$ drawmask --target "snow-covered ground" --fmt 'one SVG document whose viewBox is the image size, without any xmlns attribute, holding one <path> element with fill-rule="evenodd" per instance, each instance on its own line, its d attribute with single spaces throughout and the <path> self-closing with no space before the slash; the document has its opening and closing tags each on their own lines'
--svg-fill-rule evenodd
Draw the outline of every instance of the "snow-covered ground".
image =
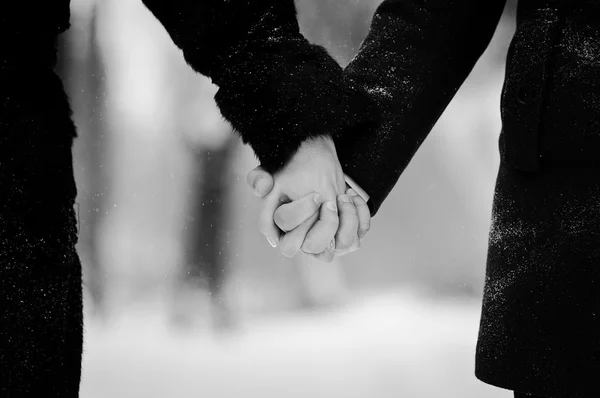
<svg viewBox="0 0 600 398">
<path fill-rule="evenodd" d="M 169 327 L 163 310 L 156 306 L 126 310 L 104 325 L 91 318 L 87 323 L 81 392 L 82 398 L 155 397 L 266 398 L 336 398 L 439 397 L 484 398 L 511 397 L 510 392 L 485 385 L 474 378 L 474 356 L 479 316 L 479 302 L 454 300 L 432 301 L 408 294 L 395 293 L 355 299 L 344 308 L 315 312 L 303 312 L 244 321 L 239 331 L 217 336 L 205 330 L 191 329 L 184 331 Z"/>
</svg>

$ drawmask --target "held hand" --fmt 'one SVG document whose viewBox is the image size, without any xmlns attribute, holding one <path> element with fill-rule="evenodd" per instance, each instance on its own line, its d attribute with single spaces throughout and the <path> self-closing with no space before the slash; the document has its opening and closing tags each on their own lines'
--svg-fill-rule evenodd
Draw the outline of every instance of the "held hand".
<svg viewBox="0 0 600 398">
<path fill-rule="evenodd" d="M 312 252 L 316 251 L 311 245 L 311 240 L 315 239 L 314 234 L 308 241 L 304 239 L 317 217 L 317 212 L 324 212 L 321 217 L 326 219 L 328 215 L 323 206 L 320 210 L 319 200 L 315 201 L 315 195 L 311 193 L 297 200 L 281 206 L 276 210 L 273 218 L 279 229 L 289 233 L 281 237 L 280 249 L 285 256 L 292 257 L 300 247 L 304 252 Z M 360 240 L 370 229 L 370 212 L 366 203 L 354 190 L 347 190 L 346 194 L 337 198 L 339 213 L 339 227 L 335 234 L 335 252 L 332 248 L 313 256 L 321 260 L 330 261 L 334 255 L 343 255 L 355 250 L 360 246 Z M 248 174 L 247 181 L 255 195 L 262 198 L 270 193 L 274 184 L 272 176 L 260 167 L 257 167 Z M 352 202 L 344 201 L 347 196 Z M 333 218 L 333 214 L 329 212 L 329 216 Z M 334 219 L 330 223 L 335 224 Z"/>
<path fill-rule="evenodd" d="M 336 234 L 336 255 L 343 255 L 357 250 L 360 246 L 360 241 L 368 232 L 370 228 L 370 223 L 371 217 L 369 208 L 365 200 L 352 189 L 348 189 L 345 195 L 341 195 L 337 198 L 340 202 L 339 208 L 340 210 L 340 225 Z"/>
<path fill-rule="evenodd" d="M 343 192 L 345 188 L 344 176 L 340 166 L 332 139 L 328 137 L 321 137 L 305 141 L 287 165 L 273 176 L 273 189 L 264 199 L 263 209 L 260 215 L 259 228 L 273 246 L 277 246 L 283 237 L 274 220 L 277 208 L 283 204 L 291 202 L 310 193 L 320 193 L 313 197 L 314 205 L 318 206 L 325 203 L 321 211 L 296 221 L 301 223 L 308 234 L 307 238 L 310 243 L 308 247 L 313 254 L 322 252 L 327 249 L 333 252 L 334 248 L 329 246 L 334 237 L 338 226 L 336 198 L 338 194 Z M 299 247 L 291 253 L 287 249 L 295 245 L 286 243 L 282 252 L 285 256 L 293 256 Z M 299 238 L 292 235 L 285 240 L 296 242 Z"/>
<path fill-rule="evenodd" d="M 280 206 L 275 213 L 275 221 L 280 230 L 288 232 L 281 238 L 280 249 L 284 254 L 291 253 L 288 257 L 293 256 L 298 249 L 307 254 L 312 255 L 321 261 L 331 262 L 335 256 L 340 256 L 354 251 L 360 247 L 360 241 L 366 234 L 370 227 L 370 213 L 367 203 L 353 189 L 348 189 L 345 194 L 339 195 L 337 199 L 338 206 L 339 222 L 335 237 L 335 249 L 333 253 L 330 249 L 318 254 L 313 247 L 313 241 L 320 238 L 310 230 L 310 225 L 308 221 L 300 222 L 310 213 L 319 209 L 312 199 L 310 194 L 296 201 Z M 320 211 L 322 219 L 328 217 L 327 213 L 322 205 Z"/>
</svg>

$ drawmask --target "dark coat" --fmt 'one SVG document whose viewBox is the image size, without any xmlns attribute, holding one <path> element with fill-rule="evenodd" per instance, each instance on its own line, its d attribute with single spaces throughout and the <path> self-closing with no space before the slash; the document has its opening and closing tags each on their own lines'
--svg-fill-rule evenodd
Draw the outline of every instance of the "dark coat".
<svg viewBox="0 0 600 398">
<path fill-rule="evenodd" d="M 551 397 L 600 397 L 600 197 L 600 11 L 600 0 L 521 0 L 517 12 L 517 29 L 508 52 L 506 74 L 501 101 L 502 131 L 499 144 L 501 163 L 495 190 L 482 314 L 476 359 L 476 376 L 483 381 L 504 388 Z M 490 41 L 502 12 L 505 0 L 432 0 L 424 1 L 386 0 L 378 8 L 369 34 L 357 56 L 346 69 L 346 74 L 379 101 L 386 120 L 379 128 L 365 131 L 358 140 L 337 139 L 336 146 L 345 171 L 369 193 L 373 216 Z"/>
<path fill-rule="evenodd" d="M 77 224 L 74 204 L 76 193 L 71 148 L 76 133 L 68 101 L 60 80 L 50 68 L 56 61 L 55 41 L 58 34 L 69 27 L 69 1 L 7 1 L 0 1 L 0 397 L 78 397 L 83 336 L 81 265 L 75 249 L 77 238 Z"/>
<path fill-rule="evenodd" d="M 294 0 L 244 0 L 234 1 L 212 0 L 142 0 L 163 25 L 175 43 L 183 52 L 185 59 L 194 70 L 210 78 L 219 88 L 215 100 L 222 114 L 253 149 L 265 169 L 273 173 L 282 167 L 305 139 L 326 134 L 335 136 L 361 130 L 372 121 L 378 120 L 379 111 L 374 102 L 346 78 L 341 67 L 322 47 L 309 43 L 300 32 Z"/>
<path fill-rule="evenodd" d="M 76 216 L 73 208 L 76 194 L 72 165 L 71 146 L 76 133 L 70 117 L 69 105 L 61 83 L 51 69 L 56 63 L 55 37 L 69 27 L 69 0 L 1 0 L 0 5 L 0 371 L 0 397 L 77 397 L 79 388 L 82 345 L 81 267 L 75 248 L 77 240 Z M 379 119 L 379 111 L 375 102 L 346 78 L 341 67 L 321 47 L 312 45 L 300 34 L 293 0 L 143 0 L 146 5 L 164 26 L 189 63 L 196 71 L 209 77 L 219 86 L 216 101 L 223 115 L 253 149 L 263 166 L 270 172 L 280 170 L 305 139 L 326 134 L 347 135 L 360 131 Z"/>
</svg>

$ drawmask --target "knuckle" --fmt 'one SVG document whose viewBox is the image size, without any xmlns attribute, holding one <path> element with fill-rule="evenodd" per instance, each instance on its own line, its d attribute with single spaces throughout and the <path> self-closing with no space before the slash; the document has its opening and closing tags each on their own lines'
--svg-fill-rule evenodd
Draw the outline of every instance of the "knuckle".
<svg viewBox="0 0 600 398">
<path fill-rule="evenodd" d="M 335 230 L 337 230 L 340 224 L 340 222 L 339 217 L 336 217 L 328 221 L 327 222 L 327 226 L 332 229 Z"/>
<path fill-rule="evenodd" d="M 336 250 L 344 251 L 349 250 L 353 243 L 352 242 L 342 238 L 338 238 L 337 240 L 336 238 Z"/>
<path fill-rule="evenodd" d="M 246 180 L 247 184 L 250 188 L 254 190 L 255 174 L 256 174 L 254 169 L 247 174 Z"/>
<path fill-rule="evenodd" d="M 296 255 L 297 251 L 297 250 L 293 245 L 287 244 L 285 244 L 280 247 L 280 251 L 282 255 L 288 258 L 292 258 Z"/>
<path fill-rule="evenodd" d="M 290 251 L 283 252 L 282 250 L 282 255 L 287 258 L 294 258 L 296 254 L 296 252 Z"/>
<path fill-rule="evenodd" d="M 319 251 L 315 244 L 312 240 L 307 239 L 302 246 L 302 251 L 303 251 L 310 254 L 317 254 L 321 252 L 322 251 Z"/>
<path fill-rule="evenodd" d="M 343 203 L 341 205 L 342 213 L 358 214 L 357 206 L 352 202 Z"/>
<path fill-rule="evenodd" d="M 286 232 L 289 231 L 287 223 L 285 218 L 281 211 L 277 210 L 274 215 L 273 219 L 276 225 L 282 230 Z"/>
<path fill-rule="evenodd" d="M 316 252 L 310 244 L 311 243 L 305 242 L 302 247 L 301 249 L 304 253 L 311 254 L 317 254 Z"/>
</svg>

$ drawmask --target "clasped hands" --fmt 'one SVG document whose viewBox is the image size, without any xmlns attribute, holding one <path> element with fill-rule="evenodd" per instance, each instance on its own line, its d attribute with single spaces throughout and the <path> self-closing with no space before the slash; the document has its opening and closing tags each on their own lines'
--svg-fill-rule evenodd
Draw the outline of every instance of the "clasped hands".
<svg viewBox="0 0 600 398">
<path fill-rule="evenodd" d="M 277 247 L 284 256 L 291 258 L 300 251 L 321 261 L 330 262 L 336 257 L 359 249 L 360 241 L 370 228 L 370 212 L 366 201 L 346 184 L 332 138 L 327 135 L 306 140 L 285 167 L 273 175 L 269 174 L 259 166 L 248 174 L 247 182 L 253 191 L 263 202 L 259 218 L 259 229 L 273 247 Z"/>
</svg>

